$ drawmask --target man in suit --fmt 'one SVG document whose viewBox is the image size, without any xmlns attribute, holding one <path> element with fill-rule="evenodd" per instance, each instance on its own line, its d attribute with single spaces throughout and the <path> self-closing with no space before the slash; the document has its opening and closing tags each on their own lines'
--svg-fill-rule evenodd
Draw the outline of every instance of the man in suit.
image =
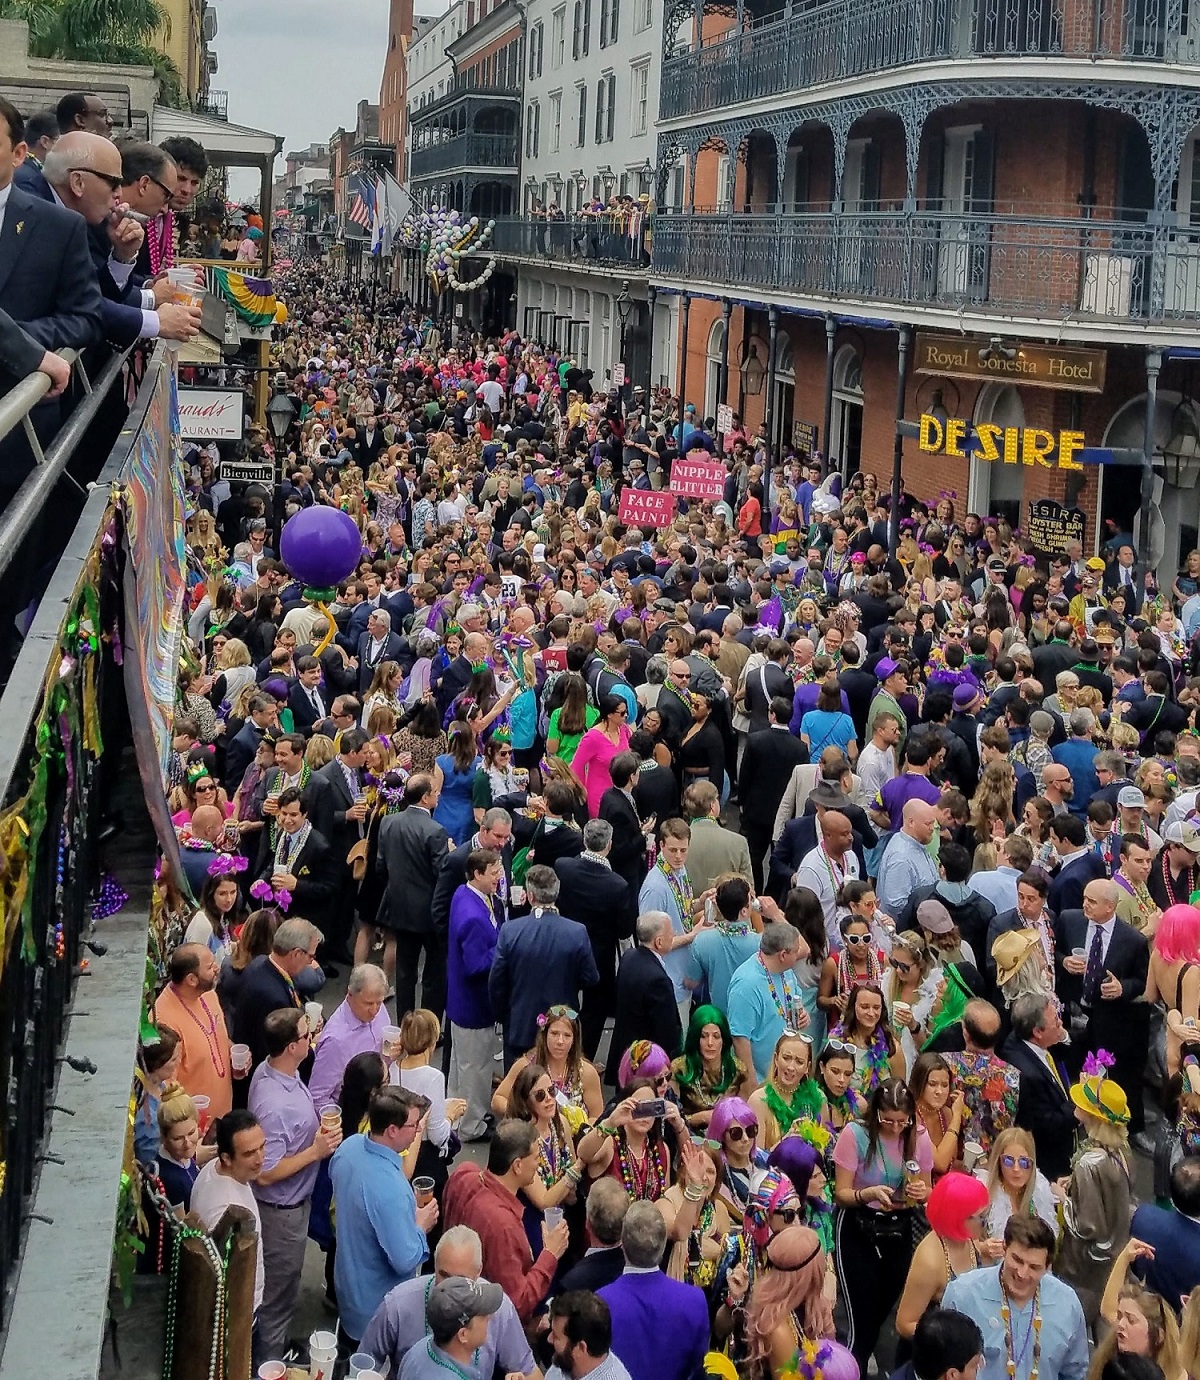
<svg viewBox="0 0 1200 1380">
<path fill-rule="evenodd" d="M 14 171 L 14 183 L 39 199 L 50 200 L 50 193 L 42 171 L 44 160 L 60 136 L 56 112 L 52 109 L 33 114 L 25 122 L 25 137 L 27 148 L 26 160 Z"/>
<path fill-rule="evenodd" d="M 1015 1123 L 1034 1138 L 1038 1168 L 1051 1182 L 1068 1173 L 1077 1129 L 1073 1103 L 1069 1095 L 1070 1077 L 1065 1064 L 1056 1058 L 1054 1050 L 1066 1037 L 1057 1000 L 1037 992 L 1024 994 L 1013 1003 L 1010 1013 L 1011 1032 L 1001 1047 L 1001 1057 L 1019 1072 L 1019 1089 Z"/>
<path fill-rule="evenodd" d="M 620 1058 L 636 1040 L 644 1039 L 658 1045 L 673 1058 L 682 1046 L 682 1028 L 674 984 L 661 959 L 673 948 L 674 933 L 670 917 L 663 911 L 648 911 L 638 916 L 635 928 L 636 946 L 623 953 L 618 970 L 616 988 L 616 1011 L 605 1080 L 615 1086 Z"/>
<path fill-rule="evenodd" d="M 769 702 L 769 728 L 748 734 L 739 772 L 740 827 L 748 847 L 753 884 L 757 892 L 763 889 L 765 860 L 770 851 L 776 814 L 794 768 L 808 761 L 807 748 L 788 729 L 791 712 L 791 698 L 779 695 Z"/>
<path fill-rule="evenodd" d="M 609 1175 L 592 1183 L 587 1195 L 586 1218 L 588 1248 L 585 1255 L 563 1276 L 557 1291 L 562 1294 L 581 1289 L 596 1292 L 621 1276 L 626 1265 L 621 1243 L 622 1226 L 630 1204 L 629 1196 L 620 1182 Z"/>
<path fill-rule="evenodd" d="M 170 284 L 165 278 L 144 293 L 133 281 L 133 267 L 145 237 L 141 224 L 120 214 L 127 208 L 116 196 L 122 181 L 121 155 L 109 140 L 93 133 L 76 132 L 64 135 L 46 157 L 43 173 L 53 199 L 68 210 L 77 212 L 87 224 L 83 240 L 89 256 L 89 278 L 98 299 L 96 306 L 104 336 L 118 345 L 130 344 L 141 338 L 188 339 L 199 332 L 201 308 L 174 301 Z"/>
<path fill-rule="evenodd" d="M 1178 1161 L 1171 1172 L 1170 1193 L 1173 1211 L 1148 1203 L 1139 1204 L 1133 1216 L 1131 1230 L 1133 1237 L 1154 1247 L 1154 1255 L 1137 1259 L 1133 1265 L 1134 1272 L 1153 1290 L 1170 1303 L 1178 1315 L 1182 1302 L 1200 1282 L 1200 1157 L 1188 1156 Z"/>
<path fill-rule="evenodd" d="M 605 819 L 588 820 L 582 831 L 583 852 L 579 856 L 558 858 L 553 867 L 560 880 L 559 910 L 586 927 L 600 981 L 585 991 L 580 1016 L 584 1054 L 590 1059 L 594 1059 L 607 1017 L 615 1014 L 617 953 L 619 942 L 632 936 L 636 919 L 636 896 L 623 877 L 613 870 L 608 859 L 613 837 L 612 827 Z"/>
<path fill-rule="evenodd" d="M 752 874 L 749 850 L 746 840 L 742 835 L 725 828 L 719 823 L 720 805 L 719 793 L 711 781 L 702 780 L 688 787 L 684 793 L 682 808 L 691 828 L 687 867 L 694 892 L 698 895 L 708 890 L 722 874 L 735 873 L 750 880 Z"/>
<path fill-rule="evenodd" d="M 1144 590 L 1139 584 L 1135 567 L 1136 558 L 1133 547 L 1123 542 L 1117 549 L 1114 562 L 1106 567 L 1104 575 L 1104 594 L 1110 597 L 1118 589 L 1125 595 L 1127 615 L 1134 616 L 1138 614 L 1144 595 Z"/>
<path fill-rule="evenodd" d="M 611 843 L 607 857 L 611 869 L 626 882 L 636 908 L 636 898 L 647 873 L 645 828 L 653 827 L 654 819 L 642 822 L 633 794 L 633 788 L 638 779 L 639 759 L 633 752 L 623 752 L 616 755 L 610 764 L 610 777 L 613 783 L 601 796 L 598 818 L 611 826 Z"/>
<path fill-rule="evenodd" d="M 226 749 L 224 785 L 228 794 L 232 797 L 253 761 L 264 738 L 277 727 L 278 720 L 275 700 L 267 694 L 256 694 L 248 701 L 249 716 L 239 731 L 229 742 Z"/>
<path fill-rule="evenodd" d="M 766 730 L 770 724 L 770 705 L 773 698 L 784 697 L 788 700 L 788 718 L 785 723 L 790 720 L 794 687 L 786 668 L 791 656 L 791 647 L 783 639 L 771 638 L 766 646 L 766 662 L 745 675 L 743 709 L 749 720 L 750 735 Z"/>
<path fill-rule="evenodd" d="M 308 818 L 311 797 L 307 791 L 290 786 L 279 795 L 276 814 L 278 829 L 274 848 L 267 849 L 259 870 L 259 878 L 268 882 L 275 891 L 286 890 L 291 896 L 289 911 L 310 921 L 320 929 L 325 925 L 329 906 L 335 894 L 337 881 L 335 862 L 329 844 L 310 824 Z"/>
<path fill-rule="evenodd" d="M 466 860 L 471 851 L 488 849 L 499 853 L 503 863 L 503 871 L 494 902 L 499 922 L 503 924 L 509 916 L 512 857 L 512 816 L 503 807 L 492 807 L 486 811 L 475 834 L 461 845 L 450 852 L 439 872 L 431 904 L 431 913 L 435 931 L 443 935 L 447 932 L 451 903 L 458 888 L 466 883 Z"/>
<path fill-rule="evenodd" d="M 1149 959 L 1147 940 L 1137 929 L 1116 917 L 1118 887 L 1112 880 L 1091 880 L 1084 889 L 1082 910 L 1063 910 L 1056 922 L 1056 992 L 1071 1013 L 1072 1046 L 1081 1060 L 1084 1052 L 1105 1049 L 1116 1058 L 1111 1077 L 1125 1090 L 1130 1110 L 1130 1134 L 1136 1148 L 1152 1154 L 1152 1147 L 1144 1135 L 1143 1078 L 1148 1050 L 1148 1008 L 1144 1001 Z"/>
<path fill-rule="evenodd" d="M 692 1380 L 701 1373 L 710 1330 L 705 1294 L 700 1288 L 668 1278 L 659 1268 L 668 1244 L 665 1218 L 653 1203 L 637 1202 L 630 1205 L 623 1224 L 621 1241 L 627 1267 L 621 1277 L 597 1292 L 608 1305 L 612 1319 L 612 1352 L 622 1360 L 632 1380 Z"/>
<path fill-rule="evenodd" d="M 308 738 L 313 734 L 315 724 L 325 716 L 327 703 L 321 687 L 322 671 L 320 662 L 313 656 L 299 656 L 295 662 L 297 674 L 296 681 L 289 687 L 288 704 L 296 731 Z"/>
<path fill-rule="evenodd" d="M 351 867 L 347 860 L 350 850 L 365 837 L 366 807 L 362 778 L 368 734 L 360 728 L 349 728 L 340 734 L 338 755 L 312 775 L 309 783 L 319 781 L 311 811 L 314 826 L 330 843 L 338 876 L 338 903 L 331 915 L 331 933 L 326 936 L 335 953 L 344 953 L 350 936 L 354 912 L 355 888 Z"/>
<path fill-rule="evenodd" d="M 453 893 L 448 924 L 447 1011 L 453 1034 L 449 1084 L 455 1096 L 463 1098 L 467 1105 L 459 1129 L 464 1141 L 487 1137 L 495 1048 L 495 1018 L 489 992 L 489 978 L 500 931 L 500 921 L 495 898 L 504 872 L 500 854 L 490 848 L 471 849 L 464 864 L 465 880 Z"/>
<path fill-rule="evenodd" d="M 406 650 L 405 640 L 391 630 L 391 616 L 385 609 L 375 609 L 367 620 L 367 629 L 358 640 L 357 649 L 358 673 L 358 688 L 360 695 L 367 690 L 378 666 L 385 661 L 403 662 Z"/>
<path fill-rule="evenodd" d="M 401 813 L 384 818 L 379 829 L 377 868 L 386 881 L 378 922 L 394 938 L 396 953 L 396 996 L 398 1012 L 415 1009 L 417 970 L 423 952 L 422 1005 L 441 1017 L 445 1006 L 446 942 L 433 928 L 431 905 L 438 876 L 448 857 L 449 835 L 431 816 L 440 792 L 433 776 L 417 773 L 406 782 Z"/>
<path fill-rule="evenodd" d="M 599 976 L 585 926 L 560 914 L 556 908 L 561 884 L 551 868 L 533 865 L 526 875 L 526 894 L 532 913 L 508 922 L 502 929 L 488 984 L 494 1011 L 504 1027 L 504 1068 L 508 1068 L 533 1047 L 538 1027 L 536 1018 L 552 1006 L 563 1005 L 578 1010 L 581 990 L 597 984 Z"/>
<path fill-rule="evenodd" d="M 1058 855 L 1060 863 L 1059 870 L 1051 882 L 1047 897 L 1047 906 L 1053 917 L 1068 911 L 1076 912 L 1082 905 L 1086 888 L 1091 881 L 1105 878 L 1106 870 L 1103 860 L 1087 845 L 1086 827 L 1080 819 L 1069 814 L 1054 816 L 1049 827 L 1051 841 Z"/>
<path fill-rule="evenodd" d="M 1041 868 L 1031 867 L 1019 875 L 1016 882 L 1017 907 L 998 912 L 988 923 L 985 946 L 986 954 L 985 960 L 986 974 L 990 984 L 995 985 L 996 963 L 991 950 L 997 940 L 1003 933 L 1032 929 L 1038 930 L 1047 962 L 1052 962 L 1054 937 L 1052 924 L 1046 907 L 1049 879 Z"/>
<path fill-rule="evenodd" d="M 482 633 L 472 632 L 465 636 L 460 655 L 451 661 L 434 684 L 435 699 L 439 713 L 444 720 L 448 709 L 455 698 L 465 691 L 471 680 L 473 665 L 486 659 L 490 650 L 488 640 Z"/>
</svg>

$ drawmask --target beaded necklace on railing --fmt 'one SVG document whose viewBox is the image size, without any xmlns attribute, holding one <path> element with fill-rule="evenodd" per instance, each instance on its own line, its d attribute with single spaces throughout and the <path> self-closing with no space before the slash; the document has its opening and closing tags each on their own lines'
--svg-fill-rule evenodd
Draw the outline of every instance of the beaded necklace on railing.
<svg viewBox="0 0 1200 1380">
<path fill-rule="evenodd" d="M 207 1376 L 209 1380 L 225 1380 L 228 1375 L 227 1332 L 228 1270 L 235 1235 L 230 1234 L 223 1255 L 212 1238 L 206 1232 L 188 1227 L 177 1217 L 163 1193 L 156 1189 L 154 1180 L 146 1184 L 147 1194 L 163 1222 L 171 1226 L 175 1233 L 173 1245 L 166 1311 L 166 1336 L 162 1375 L 164 1380 L 172 1380 L 178 1296 L 178 1284 L 181 1250 L 184 1240 L 191 1239 L 201 1242 L 214 1271 L 216 1292 Z"/>
</svg>

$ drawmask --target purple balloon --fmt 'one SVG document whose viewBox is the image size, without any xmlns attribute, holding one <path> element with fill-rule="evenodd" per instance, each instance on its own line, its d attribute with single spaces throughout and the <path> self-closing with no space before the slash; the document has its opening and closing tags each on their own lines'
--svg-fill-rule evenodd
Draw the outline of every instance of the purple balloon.
<svg viewBox="0 0 1200 1380">
<path fill-rule="evenodd" d="M 356 567 L 362 553 L 362 537 L 354 521 L 341 510 L 327 506 L 317 505 L 299 512 L 286 523 L 282 531 L 280 543 L 280 557 L 290 573 L 306 585 L 316 588 L 330 588 L 350 575 Z"/>
</svg>

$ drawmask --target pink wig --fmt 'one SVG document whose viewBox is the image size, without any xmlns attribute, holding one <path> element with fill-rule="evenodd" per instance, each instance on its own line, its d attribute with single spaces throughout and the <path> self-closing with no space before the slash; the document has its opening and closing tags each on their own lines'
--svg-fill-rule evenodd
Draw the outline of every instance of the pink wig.
<svg viewBox="0 0 1200 1380">
<path fill-rule="evenodd" d="M 1153 939 L 1154 950 L 1163 961 L 1170 963 L 1182 961 L 1195 961 L 1200 954 L 1200 909 L 1190 904 L 1180 903 L 1169 907 L 1163 912 Z"/>
<path fill-rule="evenodd" d="M 772 1240 L 766 1253 L 770 1269 L 756 1275 L 745 1316 L 747 1339 L 752 1360 L 762 1360 L 769 1354 L 773 1332 L 792 1314 L 799 1314 L 805 1336 L 812 1340 L 832 1337 L 834 1332 L 832 1308 L 823 1291 L 826 1268 L 826 1258 L 817 1233 L 807 1226 L 795 1225 L 786 1228 Z"/>
<path fill-rule="evenodd" d="M 963 1241 L 970 1239 L 971 1234 L 967 1227 L 967 1218 L 986 1209 L 990 1200 L 986 1186 L 972 1175 L 953 1171 L 944 1175 L 934 1187 L 926 1203 L 926 1215 L 933 1231 L 944 1240 Z"/>
</svg>

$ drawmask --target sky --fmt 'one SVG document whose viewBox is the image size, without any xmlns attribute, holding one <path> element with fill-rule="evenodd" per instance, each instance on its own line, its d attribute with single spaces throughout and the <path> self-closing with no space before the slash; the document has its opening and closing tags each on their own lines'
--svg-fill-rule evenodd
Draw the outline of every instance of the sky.
<svg viewBox="0 0 1200 1380">
<path fill-rule="evenodd" d="M 214 47 L 220 66 L 212 81 L 214 88 L 229 91 L 229 121 L 282 135 L 287 151 L 326 141 L 337 127 L 353 128 L 358 100 L 378 101 L 388 26 L 388 0 L 240 0 L 227 0 L 217 6 L 219 25 Z M 230 184 L 234 197 L 256 196 L 260 185 L 254 170 L 231 170 Z M 427 0 L 418 6 L 420 13 L 444 8 Z M 280 176 L 284 165 L 280 157 L 274 171 Z"/>
</svg>

